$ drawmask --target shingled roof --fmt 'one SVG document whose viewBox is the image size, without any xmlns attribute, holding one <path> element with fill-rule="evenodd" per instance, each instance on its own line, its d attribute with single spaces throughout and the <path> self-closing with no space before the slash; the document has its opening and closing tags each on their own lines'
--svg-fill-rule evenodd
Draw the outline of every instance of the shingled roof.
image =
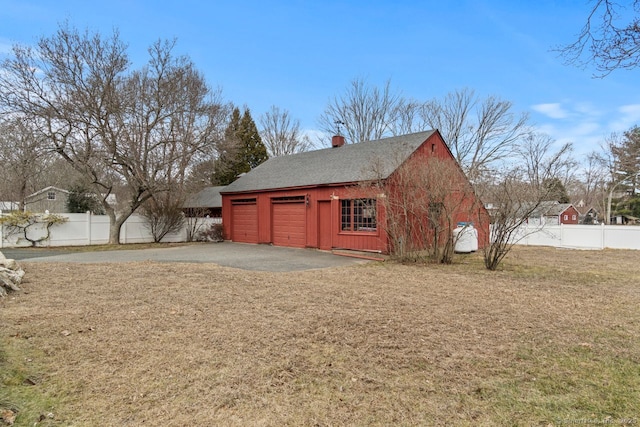
<svg viewBox="0 0 640 427">
<path fill-rule="evenodd" d="M 325 185 L 347 184 L 375 179 L 386 179 L 436 131 L 422 132 L 330 148 L 271 158 L 224 188 L 221 193 L 229 193 Z"/>
<path fill-rule="evenodd" d="M 553 216 L 557 216 L 562 214 L 566 210 L 573 205 L 569 203 L 560 203 L 556 201 L 542 201 L 539 205 L 530 215 L 530 217 Z"/>
<path fill-rule="evenodd" d="M 185 202 L 183 206 L 185 208 L 209 208 L 222 207 L 222 199 L 220 192 L 225 186 L 215 186 L 213 187 L 206 187 L 197 193 L 189 197 Z"/>
</svg>

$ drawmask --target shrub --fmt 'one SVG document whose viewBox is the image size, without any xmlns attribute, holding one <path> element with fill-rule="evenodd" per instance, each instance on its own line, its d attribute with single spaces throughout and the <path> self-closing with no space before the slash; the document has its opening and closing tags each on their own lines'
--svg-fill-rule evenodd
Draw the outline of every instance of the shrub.
<svg viewBox="0 0 640 427">
<path fill-rule="evenodd" d="M 217 224 L 212 224 L 200 231 L 198 235 L 197 241 L 218 242 L 222 242 L 224 240 L 223 235 L 223 228 L 222 224 L 216 223 Z"/>
</svg>

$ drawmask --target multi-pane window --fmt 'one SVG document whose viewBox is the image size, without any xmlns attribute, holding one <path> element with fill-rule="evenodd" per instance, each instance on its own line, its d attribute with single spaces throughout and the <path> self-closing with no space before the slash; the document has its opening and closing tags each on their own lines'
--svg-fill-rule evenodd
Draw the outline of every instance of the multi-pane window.
<svg viewBox="0 0 640 427">
<path fill-rule="evenodd" d="M 341 202 L 341 231 L 356 231 L 371 232 L 376 231 L 376 199 L 343 199 Z"/>
<path fill-rule="evenodd" d="M 54 192 L 48 192 L 47 195 L 47 199 L 50 200 L 55 200 L 56 198 L 56 193 Z"/>
</svg>

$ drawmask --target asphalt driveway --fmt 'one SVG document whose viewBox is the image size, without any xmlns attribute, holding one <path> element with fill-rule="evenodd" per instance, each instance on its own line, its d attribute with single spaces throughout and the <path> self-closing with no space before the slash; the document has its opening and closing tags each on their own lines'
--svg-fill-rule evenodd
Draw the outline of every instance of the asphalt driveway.
<svg viewBox="0 0 640 427">
<path fill-rule="evenodd" d="M 27 262 L 63 262 L 86 263 L 121 263 L 137 261 L 209 263 L 248 270 L 281 272 L 308 270 L 343 266 L 366 262 L 361 259 L 346 257 L 312 249 L 302 249 L 279 247 L 267 245 L 259 245 L 225 242 L 219 243 L 195 244 L 175 247 L 127 250 L 125 245 L 122 250 L 97 251 L 85 252 L 66 251 L 62 248 L 38 248 L 34 249 L 4 248 L 0 250 L 6 257 Z"/>
</svg>

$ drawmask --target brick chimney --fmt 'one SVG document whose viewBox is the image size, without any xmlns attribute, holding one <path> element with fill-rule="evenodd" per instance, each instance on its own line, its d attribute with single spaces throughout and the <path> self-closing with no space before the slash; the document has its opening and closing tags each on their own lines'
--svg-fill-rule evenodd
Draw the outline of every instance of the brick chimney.
<svg viewBox="0 0 640 427">
<path fill-rule="evenodd" d="M 343 146 L 345 144 L 345 140 L 344 136 L 342 136 L 336 135 L 332 137 L 332 147 L 334 148 Z"/>
</svg>

